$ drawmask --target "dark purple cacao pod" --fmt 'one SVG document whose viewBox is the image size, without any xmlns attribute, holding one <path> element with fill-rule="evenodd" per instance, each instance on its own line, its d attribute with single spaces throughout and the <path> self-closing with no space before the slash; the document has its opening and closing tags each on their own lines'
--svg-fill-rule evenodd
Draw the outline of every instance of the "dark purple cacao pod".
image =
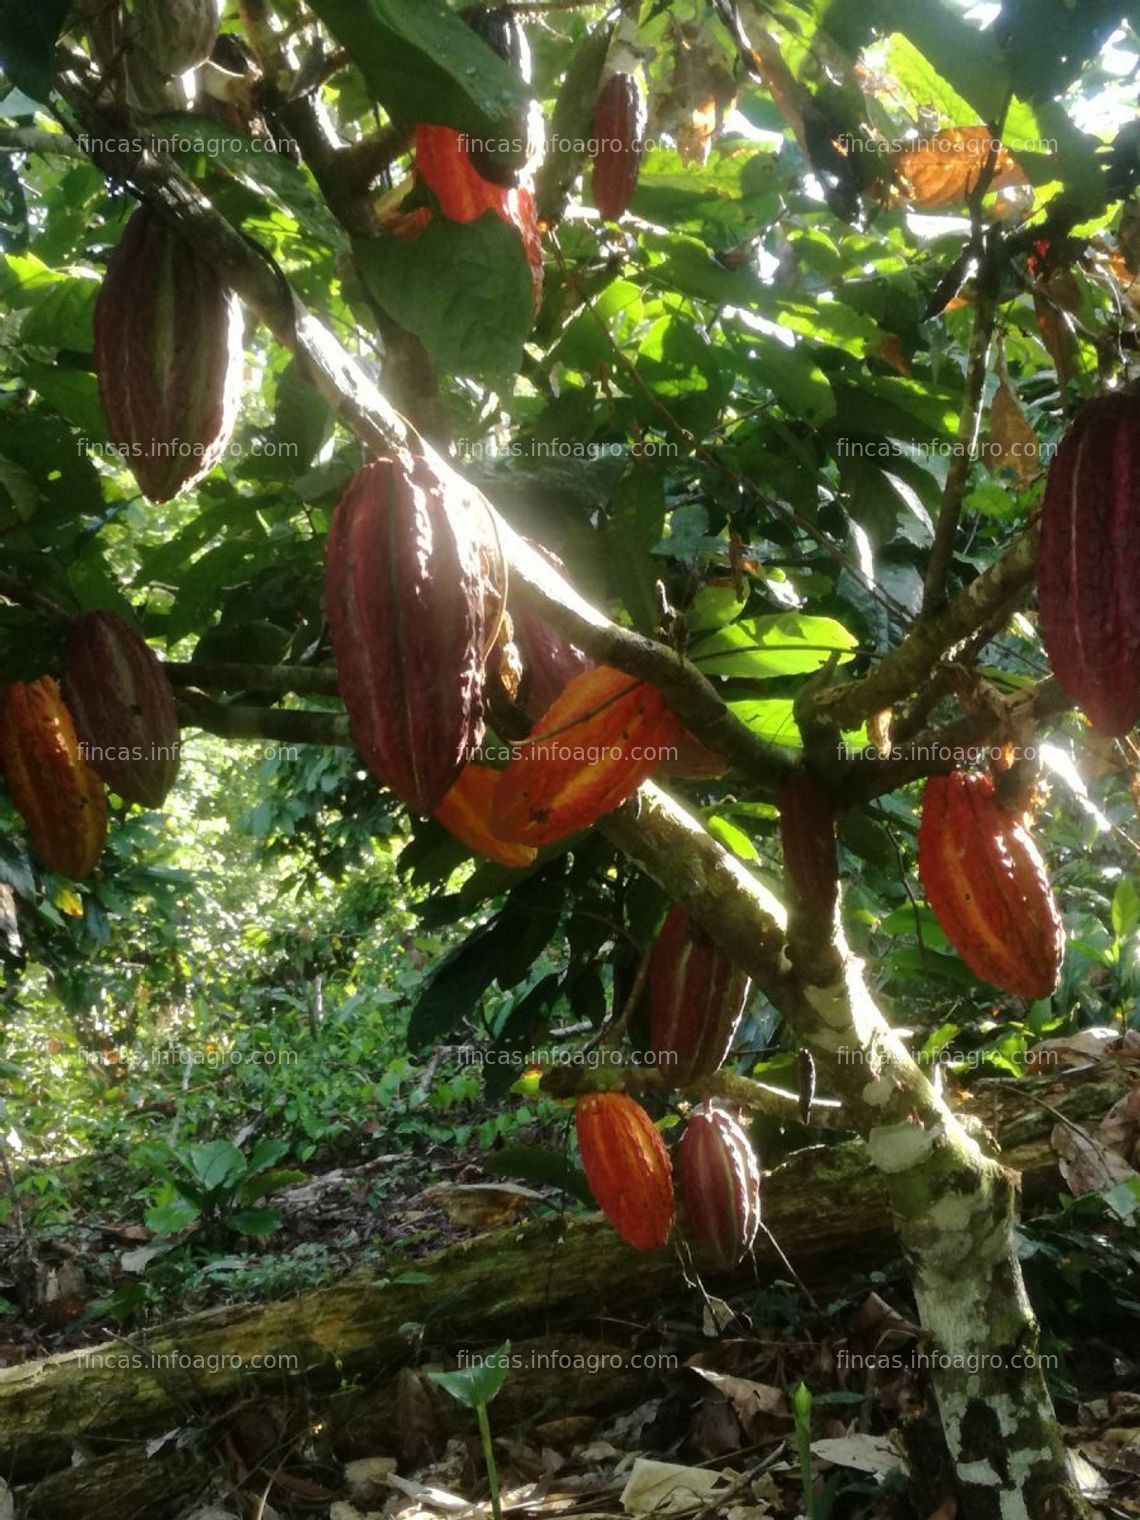
<svg viewBox="0 0 1140 1520">
<path fill-rule="evenodd" d="M 678 1146 L 676 1164 L 683 1233 L 697 1255 L 726 1270 L 734 1266 L 751 1250 L 761 1222 L 761 1169 L 747 1132 L 731 1114 L 710 1104 L 695 1108 Z"/>
<path fill-rule="evenodd" d="M 513 641 L 520 657 L 522 672 L 518 693 L 518 703 L 530 718 L 539 719 L 575 678 L 594 666 L 595 662 L 567 640 L 527 605 L 520 600 L 509 604 L 513 628 Z M 558 556 L 532 540 L 527 541 L 554 568 L 561 572 L 566 568 Z"/>
<path fill-rule="evenodd" d="M 669 912 L 652 951 L 649 973 L 650 1013 L 650 1045 L 663 1072 L 680 1085 L 701 1081 L 719 1069 L 729 1053 L 750 990 L 750 979 L 689 916 L 679 905 Z"/>
<path fill-rule="evenodd" d="M 781 845 L 786 873 L 801 908 L 816 917 L 831 918 L 838 897 L 838 866 L 835 813 L 828 789 L 813 773 L 801 768 L 795 771 L 783 789 L 779 801 Z"/>
<path fill-rule="evenodd" d="M 98 610 L 80 615 L 73 624 L 67 644 L 62 694 L 74 721 L 84 760 L 125 800 L 153 808 L 161 806 L 176 780 L 180 758 L 179 728 L 173 693 L 158 657 L 141 636 L 112 611 Z"/>
<path fill-rule="evenodd" d="M 644 147 L 643 139 L 646 117 L 644 97 L 639 81 L 633 74 L 618 72 L 611 75 L 601 87 L 596 101 L 593 128 L 592 192 L 595 205 L 607 220 L 618 220 L 630 206 L 637 184 Z"/>
<path fill-rule="evenodd" d="M 1129 733 L 1140 716 L 1140 393 L 1126 392 L 1098 397 L 1081 410 L 1050 465 L 1042 511 L 1038 579 L 1041 632 L 1057 681 L 1100 732 L 1119 737 Z"/>
<path fill-rule="evenodd" d="M 241 317 L 237 300 L 184 238 L 148 207 L 140 207 L 130 220 L 108 264 L 95 309 L 94 363 L 109 434 L 145 495 L 155 502 L 168 501 L 203 477 L 221 459 L 236 419 L 242 370 Z"/>
<path fill-rule="evenodd" d="M 482 687 L 485 634 L 484 599 L 479 548 L 465 501 L 455 501 L 424 458 L 379 459 L 359 470 L 337 508 L 326 551 L 326 603 L 340 688 L 356 744 L 372 772 L 418 814 L 432 813 L 449 791 L 482 739 L 484 728 Z"/>
</svg>

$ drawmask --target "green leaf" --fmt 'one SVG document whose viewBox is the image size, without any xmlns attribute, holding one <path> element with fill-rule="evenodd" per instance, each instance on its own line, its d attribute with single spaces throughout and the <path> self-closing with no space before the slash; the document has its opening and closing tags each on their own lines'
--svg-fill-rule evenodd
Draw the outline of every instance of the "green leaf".
<svg viewBox="0 0 1140 1520">
<path fill-rule="evenodd" d="M 838 653 L 840 665 L 849 662 L 857 645 L 857 639 L 833 619 L 789 613 L 739 620 L 717 630 L 692 647 L 690 657 L 706 675 L 728 676 L 752 679 L 767 679 L 813 672 L 823 666 L 834 653 Z"/>
<path fill-rule="evenodd" d="M 157 1206 L 147 1211 L 144 1216 L 145 1226 L 156 1234 L 169 1235 L 178 1234 L 200 1217 L 200 1210 L 187 1200 L 179 1199 Z"/>
<path fill-rule="evenodd" d="M 710 833 L 741 859 L 755 862 L 760 859 L 759 853 L 749 837 L 743 831 L 719 814 L 714 814 L 705 821 Z"/>
<path fill-rule="evenodd" d="M 1134 932 L 1140 924 L 1140 892 L 1132 878 L 1125 875 L 1119 882 L 1113 897 L 1111 913 L 1113 930 L 1118 940 L 1124 940 Z"/>
<path fill-rule="evenodd" d="M 507 1146 L 501 1151 L 489 1153 L 482 1163 L 483 1170 L 490 1176 L 508 1178 L 525 1183 L 557 1187 L 587 1207 L 593 1207 L 594 1201 L 582 1170 L 571 1162 L 564 1153 L 558 1153 L 541 1146 L 520 1146 Z"/>
<path fill-rule="evenodd" d="M 268 1208 L 253 1208 L 240 1210 L 228 1216 L 225 1221 L 227 1228 L 237 1233 L 253 1237 L 264 1237 L 279 1229 L 283 1221 L 283 1217 L 279 1210 Z"/>
<path fill-rule="evenodd" d="M 329 430 L 332 414 L 329 404 L 306 378 L 295 360 L 288 364 L 278 380 L 275 401 L 274 430 L 282 458 L 287 460 L 287 474 L 294 475 L 308 467 L 319 452 Z"/>
<path fill-rule="evenodd" d="M 533 283 L 520 232 L 490 211 L 474 222 L 461 224 L 435 216 L 422 234 L 411 243 L 395 236 L 356 241 L 357 262 L 371 294 L 396 322 L 418 336 L 441 371 L 488 380 L 502 379 L 517 372 L 533 316 Z"/>
<path fill-rule="evenodd" d="M 0 0 L 0 58 L 6 77 L 36 101 L 48 101 L 55 72 L 55 46 L 70 9 L 70 0 L 38 0 L 32 5 L 26 0 Z"/>
<path fill-rule="evenodd" d="M 771 390 L 789 415 L 815 426 L 835 416 L 837 404 L 828 379 L 816 361 L 814 349 L 802 342 L 792 347 L 767 334 L 757 333 L 748 336 L 746 368 L 761 385 Z"/>
<path fill-rule="evenodd" d="M 482 139 L 517 138 L 530 95 L 523 81 L 441 0 L 313 0 L 312 8 L 358 65 L 372 94 L 399 123 L 407 126 L 425 120 L 455 128 Z M 425 103 L 430 101 L 430 116 L 424 117 Z"/>
<path fill-rule="evenodd" d="M 246 1166 L 245 1160 L 240 1150 L 229 1141 L 218 1140 L 192 1146 L 178 1159 L 206 1190 L 213 1191 L 230 1186 L 243 1176 Z"/>
<path fill-rule="evenodd" d="M 510 1364 L 510 1342 L 508 1341 L 474 1365 L 455 1372 L 443 1372 L 429 1371 L 428 1376 L 466 1407 L 476 1409 L 491 1402 L 501 1388 Z"/>
<path fill-rule="evenodd" d="M 658 615 L 654 587 L 660 569 L 651 552 L 662 536 L 665 514 L 664 479 L 660 472 L 651 467 L 635 466 L 624 474 L 615 492 L 609 521 L 604 531 L 604 551 L 605 561 L 614 589 L 621 598 L 636 628 L 648 634 L 656 626 Z"/>
<path fill-rule="evenodd" d="M 86 354 L 92 351 L 94 309 L 100 286 L 95 278 L 67 277 L 56 281 L 32 302 L 21 329 L 21 338 L 29 344 L 58 349 L 67 349 Z"/>
</svg>

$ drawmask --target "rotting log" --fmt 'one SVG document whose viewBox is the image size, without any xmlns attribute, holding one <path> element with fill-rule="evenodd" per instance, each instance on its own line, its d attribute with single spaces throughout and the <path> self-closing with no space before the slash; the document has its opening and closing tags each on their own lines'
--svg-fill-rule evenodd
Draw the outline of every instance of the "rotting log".
<svg viewBox="0 0 1140 1520">
<path fill-rule="evenodd" d="M 0 1472 L 27 1486 L 28 1514 L 94 1514 L 100 1506 L 84 1509 L 83 1491 L 107 1496 L 95 1470 L 68 1472 L 77 1448 L 103 1463 L 131 1470 L 127 1450 L 182 1426 L 216 1430 L 243 1409 L 280 1404 L 327 1410 L 337 1398 L 338 1455 L 375 1454 L 379 1431 L 396 1429 L 393 1387 L 398 1370 L 421 1359 L 449 1361 L 459 1349 L 485 1350 L 507 1339 L 576 1331 L 623 1346 L 622 1332 L 605 1328 L 613 1318 L 653 1319 L 644 1311 L 687 1293 L 681 1260 L 671 1248 L 644 1256 L 627 1249 L 600 1217 L 530 1222 L 473 1238 L 417 1262 L 391 1261 L 383 1275 L 360 1269 L 328 1287 L 275 1303 L 217 1309 L 163 1326 L 160 1330 L 0 1371 Z M 885 1186 L 860 1141 L 800 1151 L 765 1179 L 765 1222 L 798 1272 L 808 1281 L 833 1280 L 838 1260 L 846 1271 L 862 1262 L 880 1263 L 897 1251 Z M 1123 1073 L 1102 1070 L 1075 1077 L 1020 1084 L 1013 1093 L 996 1089 L 977 1105 L 978 1118 L 1008 1142 L 1000 1159 L 1020 1176 L 1026 1202 L 1039 1205 L 1057 1194 L 1060 1181 L 1049 1136 L 1060 1115 L 1087 1128 L 1128 1088 Z M 785 1265 L 762 1238 L 755 1259 L 729 1278 L 711 1279 L 721 1293 L 786 1275 Z M 589 1406 L 589 1396 L 571 1380 L 552 1380 L 549 1411 Z M 519 1401 L 531 1418 L 542 1403 L 535 1384 Z M 179 1485 L 199 1469 L 170 1453 Z M 619 1368 L 609 1389 L 593 1388 L 599 1404 L 621 1391 Z M 267 1369 L 248 1363 L 269 1357 L 279 1364 Z M 515 1401 L 504 1389 L 504 1416 Z M 154 1478 L 167 1469 L 155 1458 Z"/>
</svg>

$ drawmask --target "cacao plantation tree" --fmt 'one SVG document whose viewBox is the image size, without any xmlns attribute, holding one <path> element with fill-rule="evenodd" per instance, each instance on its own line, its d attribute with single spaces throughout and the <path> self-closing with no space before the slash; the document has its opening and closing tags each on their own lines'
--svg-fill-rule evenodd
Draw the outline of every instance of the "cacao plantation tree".
<svg viewBox="0 0 1140 1520">
<path fill-rule="evenodd" d="M 1127 796 L 1140 703 L 1140 401 L 1128 386 L 1140 319 L 1140 139 L 1133 111 L 1140 34 L 1124 1 L 687 0 L 673 5 L 518 4 L 452 10 L 441 0 L 48 0 L 0 11 L 4 384 L 0 423 L 0 754 L 10 807 L 3 908 L 19 921 L 69 878 L 73 902 L 95 904 L 134 807 L 159 808 L 177 782 L 179 731 L 354 750 L 410 833 L 404 856 L 452 914 L 481 920 L 433 973 L 411 1016 L 416 1049 L 447 1039 L 490 987 L 517 988 L 552 941 L 567 953 L 492 1032 L 504 1052 L 533 1049 L 556 1006 L 569 1006 L 620 1061 L 549 1070 L 544 1089 L 577 1102 L 578 1143 L 595 1196 L 631 1247 L 659 1249 L 674 1229 L 674 1163 L 691 1244 L 724 1265 L 742 1258 L 758 1230 L 759 1170 L 740 1112 L 796 1113 L 789 1092 L 722 1071 L 748 999 L 773 1014 L 802 1073 L 800 1108 L 835 1099 L 884 1179 L 934 1364 L 932 1379 L 962 1517 L 1083 1516 L 1035 1351 L 1038 1332 L 1016 1258 L 1017 1183 L 987 1131 L 962 1119 L 914 1052 L 887 949 L 910 935 L 936 1023 L 954 1004 L 1041 1027 L 1077 1000 L 1084 962 L 1066 939 L 1066 866 L 1104 846 L 1094 820 Z M 1068 859 L 1043 859 L 1033 821 L 1068 808 L 1079 818 Z M 643 1102 L 699 1103 L 672 1157 Z M 861 873 L 885 852 L 899 873 L 894 904 L 871 906 Z"/>
</svg>

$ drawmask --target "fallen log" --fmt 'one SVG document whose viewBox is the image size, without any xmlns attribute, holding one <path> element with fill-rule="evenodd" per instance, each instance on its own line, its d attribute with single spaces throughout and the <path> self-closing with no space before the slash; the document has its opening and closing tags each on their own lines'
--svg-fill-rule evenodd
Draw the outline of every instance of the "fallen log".
<svg viewBox="0 0 1140 1520">
<path fill-rule="evenodd" d="M 597 1216 L 531 1222 L 473 1238 L 417 1262 L 391 1261 L 384 1272 L 357 1270 L 333 1285 L 282 1302 L 211 1310 L 139 1335 L 0 1371 L 0 1471 L 27 1488 L 22 1498 L 28 1514 L 84 1516 L 106 1511 L 108 1488 L 98 1477 L 133 1473 L 131 1450 L 145 1459 L 146 1443 L 184 1426 L 215 1434 L 249 1411 L 294 1405 L 319 1422 L 335 1424 L 337 1460 L 391 1450 L 398 1421 L 395 1386 L 399 1370 L 427 1358 L 450 1362 L 461 1348 L 481 1350 L 557 1330 L 563 1342 L 575 1330 L 620 1347 L 624 1335 L 611 1322 L 629 1317 L 647 1328 L 666 1304 L 692 1294 L 682 1259 L 671 1247 L 647 1256 L 630 1251 Z M 831 1281 L 862 1263 L 881 1263 L 896 1251 L 885 1191 L 860 1142 L 852 1141 L 798 1152 L 765 1180 L 765 1220 L 783 1253 L 808 1282 Z M 1049 1136 L 1060 1115 L 1075 1124 L 1095 1123 L 1127 1088 L 1126 1076 L 1101 1070 L 1073 1078 L 1020 1084 L 1013 1093 L 995 1091 L 977 1117 L 1006 1140 L 1002 1160 L 1021 1175 L 1026 1203 L 1032 1207 L 1056 1195 L 1060 1180 Z M 526 1384 L 515 1379 L 519 1416 L 600 1407 L 628 1392 L 620 1376 L 579 1384 L 556 1367 Z M 754 1259 L 729 1278 L 709 1279 L 722 1294 L 764 1277 L 787 1279 L 787 1268 L 770 1243 L 761 1238 Z M 152 1480 L 168 1469 L 176 1489 L 200 1478 L 202 1458 L 177 1449 L 150 1459 Z M 362 1382 L 355 1405 L 343 1392 L 353 1379 Z M 502 1414 L 509 1414 L 516 1401 L 504 1388 Z"/>
</svg>

